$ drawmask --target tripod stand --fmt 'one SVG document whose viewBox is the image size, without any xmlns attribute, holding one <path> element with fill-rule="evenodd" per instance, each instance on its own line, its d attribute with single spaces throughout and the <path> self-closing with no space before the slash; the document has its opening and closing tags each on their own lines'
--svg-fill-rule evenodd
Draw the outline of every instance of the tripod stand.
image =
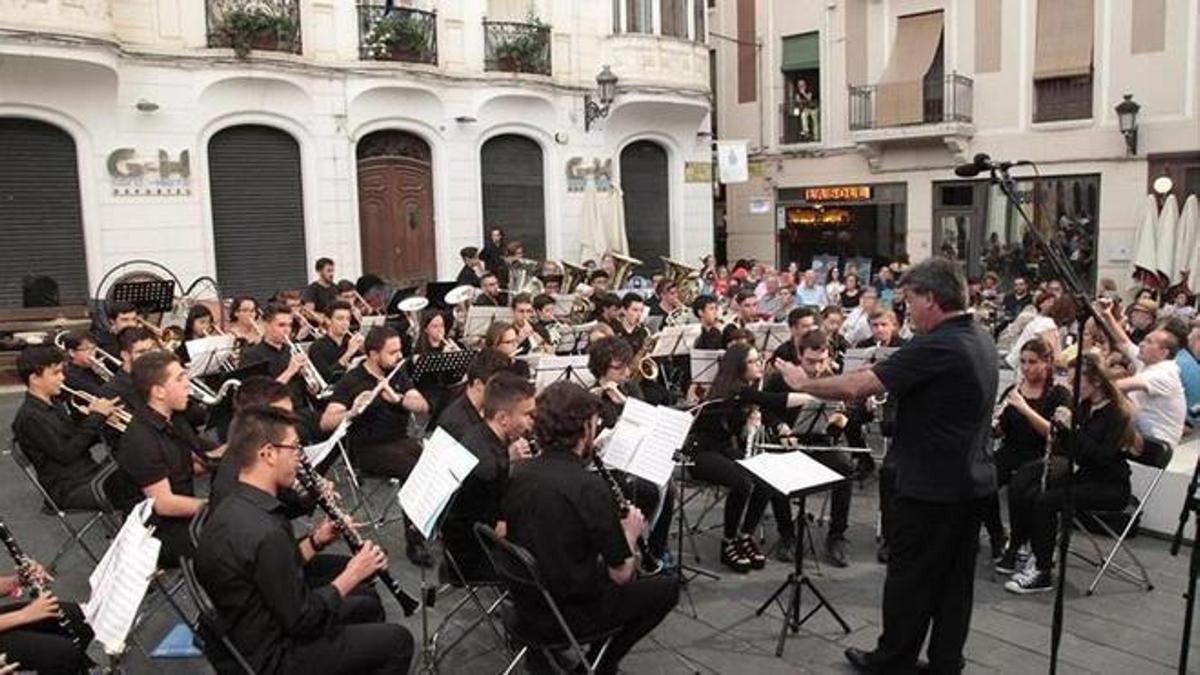
<svg viewBox="0 0 1200 675">
<path fill-rule="evenodd" d="M 1200 479 L 1200 457 L 1198 457 L 1180 513 L 1179 520 L 1170 551 L 1172 556 L 1177 555 L 1182 544 L 1186 524 L 1190 513 L 1194 519 L 1192 549 L 1190 555 L 1188 580 L 1185 595 L 1186 605 L 1181 643 L 1178 672 L 1182 674 L 1186 673 L 1189 654 L 1197 583 L 1197 578 L 1200 573 L 1200 549 L 1195 538 L 1200 531 L 1200 499 L 1196 495 L 1197 484 Z"/>
</svg>

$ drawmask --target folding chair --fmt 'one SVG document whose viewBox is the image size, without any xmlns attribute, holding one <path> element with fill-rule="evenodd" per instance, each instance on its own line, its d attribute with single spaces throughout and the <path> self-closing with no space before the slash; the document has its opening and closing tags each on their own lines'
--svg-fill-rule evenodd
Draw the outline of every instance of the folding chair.
<svg viewBox="0 0 1200 675">
<path fill-rule="evenodd" d="M 723 486 L 700 480 L 691 475 L 691 469 L 694 465 L 690 457 L 684 457 L 677 465 L 682 474 L 682 482 L 678 496 L 679 502 L 676 507 L 680 512 L 679 519 L 693 556 L 694 562 L 699 563 L 701 559 L 696 542 L 696 535 L 702 532 L 704 523 L 709 513 L 721 505 L 726 497 L 727 491 Z M 707 501 L 700 514 L 693 522 L 686 509 L 687 505 L 698 499 L 704 499 L 707 494 Z M 679 554 L 682 559 L 683 553 L 682 549 Z"/>
<path fill-rule="evenodd" d="M 503 672 L 507 675 L 513 671 L 531 648 L 541 651 L 551 663 L 555 662 L 554 653 L 570 650 L 586 668 L 589 675 L 593 674 L 610 646 L 613 637 L 622 630 L 621 626 L 592 634 L 576 636 L 571 630 L 562 613 L 541 579 L 537 564 L 531 553 L 519 546 L 500 538 L 491 527 L 477 522 L 474 527 L 475 534 L 504 587 L 512 598 L 524 592 L 524 597 L 537 597 L 554 618 L 562 635 L 548 639 L 529 630 L 514 606 L 506 605 L 504 623 L 521 648 Z M 582 645 L 594 645 L 601 645 L 590 663 Z"/>
<path fill-rule="evenodd" d="M 190 521 L 188 531 L 190 539 L 194 549 L 199 550 L 199 544 L 201 533 L 210 513 L 210 505 L 206 502 Z"/>
<path fill-rule="evenodd" d="M 194 561 L 183 556 L 180 560 L 180 568 L 189 593 L 197 607 L 199 614 L 196 624 L 197 628 L 196 635 L 199 639 L 202 652 L 219 675 L 256 675 L 255 671 L 244 656 L 236 647 L 225 631 L 214 604 L 199 582 L 195 574 Z"/>
<path fill-rule="evenodd" d="M 46 510 L 52 514 L 70 538 L 59 547 L 47 566 L 47 570 L 53 572 L 59 562 L 74 546 L 78 546 L 95 564 L 101 560 L 85 541 L 84 537 L 97 524 L 107 529 L 106 535 L 111 535 L 114 531 L 106 519 L 102 510 L 88 509 L 71 509 L 60 507 L 39 480 L 37 470 L 28 456 L 23 451 L 15 438 L 12 444 L 11 455 L 22 471 L 41 496 Z M 96 481 L 111 474 L 111 469 L 105 474 L 103 470 L 92 479 L 94 494 Z M 80 527 L 71 522 L 72 517 L 86 518 Z"/>
<path fill-rule="evenodd" d="M 1094 558 L 1071 549 L 1073 555 L 1098 568 L 1085 593 L 1092 595 L 1103 576 L 1110 571 L 1131 582 L 1144 587 L 1146 591 L 1152 590 L 1154 586 L 1147 569 L 1133 551 L 1125 545 L 1125 540 L 1136 525 L 1147 503 L 1152 497 L 1173 456 L 1173 450 L 1170 446 L 1156 442 L 1146 442 L 1141 456 L 1130 456 L 1129 460 L 1156 470 L 1149 485 L 1140 496 L 1131 496 L 1130 502 L 1124 509 L 1117 511 L 1087 510 L 1076 510 L 1075 523 L 1092 545 L 1098 558 Z M 1097 526 L 1115 541 L 1107 553 L 1093 534 L 1084 525 L 1089 523 Z M 1114 562 L 1117 553 L 1123 551 L 1137 568 L 1136 572 Z M 1110 526 L 1105 518 L 1126 518 L 1126 525 L 1118 535 Z"/>
<path fill-rule="evenodd" d="M 444 564 L 439 571 L 439 576 L 444 577 L 442 586 L 437 590 L 438 595 L 448 595 L 456 590 L 461 590 L 465 593 L 444 616 L 430 636 L 431 649 L 439 661 L 482 623 L 486 622 L 501 644 L 507 647 L 508 641 L 494 621 L 496 611 L 508 597 L 508 593 L 497 579 L 468 579 L 450 551 L 444 544 L 444 539 L 439 538 L 443 543 L 442 549 Z M 468 603 L 473 604 L 479 612 L 447 646 L 439 650 L 438 643 L 451 621 Z M 479 594 L 483 589 L 493 589 L 498 597 L 489 605 L 485 605 Z"/>
</svg>

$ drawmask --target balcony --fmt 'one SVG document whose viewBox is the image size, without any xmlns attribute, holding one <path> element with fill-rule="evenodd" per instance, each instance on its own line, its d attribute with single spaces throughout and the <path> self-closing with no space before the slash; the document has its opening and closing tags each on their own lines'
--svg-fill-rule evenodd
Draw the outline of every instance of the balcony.
<svg viewBox="0 0 1200 675">
<path fill-rule="evenodd" d="M 550 41 L 550 26 L 535 19 L 530 22 L 497 22 L 484 20 L 485 54 L 485 71 L 493 71 L 545 75 L 549 76 L 552 72 Z"/>
<path fill-rule="evenodd" d="M 806 104 L 788 103 L 780 104 L 779 108 L 781 123 L 780 143 L 784 145 L 810 143 L 818 143 L 821 139 L 821 117 L 820 102 L 815 100 Z"/>
<path fill-rule="evenodd" d="M 404 62 L 436 65 L 438 60 L 437 13 L 417 9 L 368 5 L 358 5 L 360 59 L 368 60 Z"/>
<path fill-rule="evenodd" d="M 247 58 L 252 50 L 285 52 L 298 54 L 302 51 L 300 12 L 300 0 L 206 0 L 207 9 L 208 47 L 232 48 L 239 58 Z"/>
<path fill-rule="evenodd" d="M 866 153 L 873 166 L 884 144 L 941 141 L 956 155 L 964 154 L 967 140 L 974 135 L 973 112 L 973 79 L 955 73 L 938 78 L 930 77 L 919 83 L 892 83 L 849 87 L 849 126 L 851 139 Z"/>
</svg>

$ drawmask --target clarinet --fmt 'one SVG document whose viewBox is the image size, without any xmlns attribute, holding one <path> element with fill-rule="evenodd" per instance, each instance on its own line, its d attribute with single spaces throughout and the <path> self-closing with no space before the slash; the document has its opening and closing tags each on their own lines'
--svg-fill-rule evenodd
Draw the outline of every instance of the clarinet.
<svg viewBox="0 0 1200 675">
<path fill-rule="evenodd" d="M 42 575 L 35 573 L 32 559 L 25 555 L 9 529 L 0 519 L 0 538 L 17 567 L 17 572 L 21 585 L 30 591 L 34 598 L 50 593 L 49 587 Z M 80 638 L 80 633 L 73 624 L 60 605 L 56 613 L 56 620 L 59 626 L 70 639 L 75 647 L 80 650 L 85 649 Z"/>
<path fill-rule="evenodd" d="M 631 509 L 631 505 L 614 476 L 604 465 L 602 459 L 597 455 L 593 454 L 592 461 L 597 473 L 604 479 L 611 491 L 619 512 L 620 518 L 624 519 Z M 658 571 L 657 559 L 653 556 L 643 535 L 639 534 L 636 541 L 637 554 L 639 559 L 639 568 L 646 573 L 653 573 Z"/>
<path fill-rule="evenodd" d="M 357 531 L 351 524 L 349 517 L 340 507 L 332 496 L 322 489 L 316 472 L 302 453 L 296 478 L 315 500 L 317 504 L 329 517 L 351 551 L 356 554 L 363 547 L 363 540 Z M 383 583 L 401 606 L 405 616 L 411 616 L 418 607 L 418 601 L 406 592 L 386 569 L 377 571 L 374 576 Z"/>
</svg>

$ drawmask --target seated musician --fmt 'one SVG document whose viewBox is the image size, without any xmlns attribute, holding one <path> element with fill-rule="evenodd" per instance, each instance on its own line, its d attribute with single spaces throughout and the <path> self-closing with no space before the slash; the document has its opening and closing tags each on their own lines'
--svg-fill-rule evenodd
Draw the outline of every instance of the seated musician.
<svg viewBox="0 0 1200 675">
<path fill-rule="evenodd" d="M 620 290 L 618 289 L 610 289 L 610 283 L 611 279 L 610 274 L 606 269 L 600 268 L 592 271 L 589 275 L 587 281 L 592 290 L 593 297 L 598 297 L 608 293 L 612 290 Z"/>
<path fill-rule="evenodd" d="M 668 615 L 678 600 L 678 582 L 671 577 L 637 578 L 634 545 L 644 526 L 644 517 L 635 506 L 621 519 L 610 489 L 601 477 L 585 468 L 591 460 L 596 429 L 597 400 L 576 384 L 559 381 L 543 391 L 536 401 L 535 431 L 541 455 L 514 468 L 502 505 L 508 540 L 528 550 L 536 559 L 541 577 L 573 632 L 579 636 L 620 626 L 595 673 L 613 675 L 628 652 Z M 557 624 L 537 594 L 518 594 L 514 599 L 520 619 L 538 633 L 558 637 Z M 549 670 L 541 656 L 529 663 L 531 670 Z"/>
<path fill-rule="evenodd" d="M 473 302 L 474 306 L 487 307 L 503 307 L 508 306 L 508 299 L 507 294 L 501 291 L 500 280 L 494 272 L 489 271 L 482 276 L 480 280 L 481 293 L 476 296 Z"/>
<path fill-rule="evenodd" d="M 288 344 L 293 326 L 293 313 L 285 304 L 270 304 L 264 312 L 262 329 L 263 335 L 261 341 L 242 350 L 241 361 L 242 368 L 262 362 L 267 362 L 267 373 L 289 388 L 295 410 L 299 411 L 306 408 L 308 395 L 305 382 L 301 372 L 307 361 L 305 354 L 293 354 Z"/>
<path fill-rule="evenodd" d="M 240 297 L 234 299 L 230 306 L 231 321 L 226 327 L 226 331 L 235 336 L 238 345 L 243 346 L 255 343 L 262 339 L 262 329 L 258 322 L 258 302 L 251 297 Z"/>
<path fill-rule="evenodd" d="M 352 314 L 351 305 L 339 300 L 330 304 L 326 313 L 329 319 L 324 335 L 313 342 L 306 354 L 327 383 L 335 384 L 350 366 L 353 359 L 361 353 L 364 337 L 359 333 L 350 333 Z"/>
<path fill-rule="evenodd" d="M 445 517 L 442 532 L 447 552 L 452 562 L 449 571 L 467 581 L 492 579 L 495 575 L 475 537 L 473 527 L 476 522 L 485 523 L 503 536 L 505 527 L 500 514 L 501 503 L 509 477 L 510 466 L 528 460 L 532 455 L 528 438 L 533 429 L 534 400 L 535 390 L 533 384 L 513 372 L 501 371 L 488 380 L 485 389 L 482 423 L 471 427 L 460 442 L 480 460 L 464 480 Z"/>
<path fill-rule="evenodd" d="M 716 297 L 709 295 L 701 295 L 692 303 L 692 310 L 701 325 L 701 331 L 693 346 L 697 349 L 710 350 L 719 350 L 725 348 L 719 323 L 720 315 L 720 308 Z"/>
<path fill-rule="evenodd" d="M 214 318 L 210 309 L 202 304 L 195 304 L 189 310 L 184 325 L 183 340 L 176 349 L 176 354 L 184 365 L 190 363 L 190 357 L 187 346 L 188 341 L 216 335 L 217 333 L 214 327 Z"/>
<path fill-rule="evenodd" d="M 535 313 L 532 296 L 527 293 L 521 293 L 513 297 L 513 326 L 517 332 L 518 343 L 517 355 L 524 355 L 544 351 L 547 344 L 546 340 L 541 333 L 536 330 L 535 319 Z"/>
<path fill-rule="evenodd" d="M 823 309 L 820 316 L 820 326 L 828 337 L 831 356 L 835 365 L 835 371 L 841 373 L 843 369 L 845 352 L 851 346 L 840 331 L 845 319 L 844 310 L 838 305 L 831 304 Z"/>
<path fill-rule="evenodd" d="M 421 325 L 421 331 L 415 346 L 415 353 L 418 358 L 428 355 L 462 351 L 460 346 L 448 337 L 448 328 L 449 314 L 435 310 L 428 310 Z M 434 425 L 456 392 L 456 387 L 461 379 L 460 375 L 452 371 L 428 373 L 416 384 L 429 405 L 430 426 Z"/>
<path fill-rule="evenodd" d="M 758 300 L 752 291 L 738 291 L 731 305 L 736 312 L 734 319 L 722 329 L 723 346 L 727 348 L 731 344 L 733 331 L 744 329 L 750 324 L 758 321 L 758 310 L 757 306 Z"/>
<path fill-rule="evenodd" d="M 1140 344 L 1135 345 L 1118 321 L 1113 317 L 1111 307 L 1101 315 L 1117 338 L 1116 348 L 1133 364 L 1134 375 L 1115 380 L 1117 388 L 1129 397 L 1135 408 L 1135 424 L 1138 444 L 1149 442 L 1176 448 L 1181 441 L 1187 414 L 1185 393 L 1176 354 L 1183 345 L 1178 335 L 1160 327 L 1149 332 Z"/>
<path fill-rule="evenodd" d="M 555 314 L 555 298 L 548 292 L 534 296 L 532 305 L 535 313 L 535 318 L 533 323 L 534 329 L 542 339 L 548 343 L 552 342 L 551 333 L 552 329 L 556 331 L 560 328 L 558 319 Z"/>
<path fill-rule="evenodd" d="M 903 346 L 908 341 L 901 336 L 897 316 L 893 311 L 881 308 L 875 308 L 866 315 L 870 336 L 853 343 L 856 349 L 880 348 L 893 349 Z M 876 410 L 871 400 L 850 402 L 847 412 L 849 417 L 846 433 L 848 443 L 855 447 L 866 447 L 864 427 L 878 415 L 891 416 L 895 409 Z M 891 489 L 894 484 L 893 462 L 885 458 L 880 478 L 881 507 L 886 514 L 889 500 L 884 498 L 884 494 L 892 494 Z M 875 470 L 875 461 L 869 453 L 858 454 L 858 476 L 865 477 Z M 882 354 L 875 354 L 871 359 L 872 364 L 881 358 Z M 874 301 L 872 297 L 867 304 L 873 305 Z"/>
<path fill-rule="evenodd" d="M 1075 509 L 1122 510 L 1130 502 L 1130 471 L 1125 452 L 1136 452 L 1133 409 L 1096 355 L 1085 352 L 1080 393 L 1083 419 L 1077 435 L 1065 432 L 1076 462 L 1070 488 Z M 1029 568 L 1017 571 L 1005 585 L 1006 590 L 1020 594 L 1044 592 L 1055 588 L 1052 571 L 1059 512 L 1063 505 L 1066 488 L 1058 471 L 1051 469 L 1044 492 L 1041 485 L 1042 471 L 1021 471 L 1014 475 L 1010 486 L 1013 528 L 1014 533 L 1020 528 L 1030 531 L 1035 565 Z M 1059 407 L 1054 414 L 1055 429 L 1070 429 L 1071 415 L 1068 407 Z"/>
<path fill-rule="evenodd" d="M 479 287 L 481 280 L 479 274 L 479 270 L 483 267 L 479 255 L 479 248 L 472 246 L 468 246 L 460 249 L 460 255 L 463 265 L 456 278 L 457 285 L 467 285 Z"/>
<path fill-rule="evenodd" d="M 620 319 L 622 305 L 622 301 L 620 297 L 614 293 L 609 292 L 597 293 L 592 294 L 592 300 L 594 309 L 592 319 L 593 320 L 611 327 L 615 330 L 616 326 Z"/>
<path fill-rule="evenodd" d="M 600 420 L 598 431 L 615 427 L 629 398 L 644 400 L 642 389 L 631 377 L 631 362 L 635 354 L 626 342 L 618 338 L 606 338 L 590 343 L 588 351 L 588 367 L 596 382 L 591 392 L 600 402 Z M 675 487 L 669 482 L 663 490 L 650 481 L 613 469 L 612 474 L 618 479 L 627 498 L 646 514 L 659 513 L 646 540 L 650 551 L 666 567 L 669 562 L 666 557 L 675 497 Z M 655 561 L 643 561 L 643 570 L 655 569 Z"/>
<path fill-rule="evenodd" d="M 101 506 L 90 490 L 90 482 L 101 468 L 92 457 L 90 448 L 102 440 L 101 434 L 106 418 L 112 415 L 116 407 L 116 399 L 97 398 L 86 406 L 87 415 L 79 424 L 67 413 L 63 403 L 56 401 L 64 381 L 63 354 L 53 345 L 33 345 L 22 350 L 17 362 L 18 373 L 27 389 L 25 398 L 12 423 L 14 437 L 34 466 L 41 483 L 60 508 L 98 510 Z"/>
<path fill-rule="evenodd" d="M 105 381 L 95 366 L 99 358 L 95 342 L 89 334 L 83 331 L 70 331 L 63 337 L 63 344 L 68 359 L 64 369 L 65 384 L 73 389 L 97 396 L 102 395 Z M 105 362 L 104 365 L 110 369 L 116 368 L 114 364 Z"/>
<path fill-rule="evenodd" d="M 897 348 L 904 345 L 907 341 L 900 334 L 900 328 L 896 315 L 893 311 L 885 309 L 876 309 L 870 313 L 868 320 L 871 336 L 857 342 L 854 346 L 859 349 L 876 347 L 889 348 Z"/>
<path fill-rule="evenodd" d="M 322 315 L 328 320 L 324 325 L 324 330 L 328 335 L 329 327 L 328 321 L 330 312 L 335 303 L 345 303 L 350 309 L 350 318 L 347 329 L 347 333 L 355 333 L 360 330 L 362 323 L 363 310 L 370 312 L 370 308 L 364 306 L 358 300 L 357 288 L 353 281 L 342 279 L 336 283 L 337 295 L 335 302 L 330 304 L 330 310 Z"/>
<path fill-rule="evenodd" d="M 613 324 L 614 331 L 618 338 L 626 342 L 634 353 L 639 352 L 649 336 L 649 332 L 642 322 L 645 305 L 643 298 L 635 292 L 628 292 L 621 301 L 621 309 L 619 318 Z"/>
<path fill-rule="evenodd" d="M 351 420 L 347 438 L 349 451 L 356 467 L 370 474 L 405 480 L 416 465 L 421 449 L 420 441 L 408 435 L 412 414 L 424 414 L 429 412 L 429 405 L 403 370 L 391 375 L 402 359 L 400 337 L 394 330 L 385 326 L 371 329 L 364 344 L 365 359 L 339 380 L 320 419 L 320 429 L 325 432 L 331 432 L 350 414 Z M 432 562 L 419 531 L 406 521 L 405 530 L 408 559 L 421 566 L 430 566 Z"/>
<path fill-rule="evenodd" d="M 78 604 L 60 601 L 52 591 L 31 599 L 0 606 L 0 653 L 6 657 L 6 666 L 0 666 L 0 672 L 8 673 L 15 664 L 17 671 L 65 675 L 70 674 L 86 675 L 94 665 L 85 652 L 94 637 Z M 20 574 L 0 575 L 0 597 L 17 598 L 23 589 Z M 34 560 L 31 573 L 47 580 L 52 579 L 40 564 Z M 61 627 L 57 616 L 60 609 L 66 617 L 70 628 Z"/>
<path fill-rule="evenodd" d="M 301 448 L 291 415 L 268 407 L 242 410 L 231 431 L 229 460 L 238 468 L 238 483 L 211 515 L 202 532 L 196 562 L 197 578 L 210 596 L 232 642 L 257 673 L 407 673 L 413 653 L 413 637 L 403 626 L 386 623 L 384 610 L 374 593 L 361 587 L 377 572 L 388 568 L 386 554 L 373 542 L 366 542 L 359 552 L 338 568 L 314 575 L 309 569 L 337 536 L 333 523 L 326 520 L 298 541 L 278 499 L 279 491 L 295 484 Z M 214 663 L 223 672 L 237 666 Z"/>
<path fill-rule="evenodd" d="M 498 372 L 512 369 L 512 362 L 510 358 L 495 348 L 485 348 L 476 353 L 467 370 L 465 386 L 461 394 L 452 401 L 438 418 L 437 425 L 447 431 L 450 435 L 461 443 L 471 429 L 483 421 L 483 411 L 487 381 Z"/>
<path fill-rule="evenodd" d="M 198 435 L 182 416 L 188 405 L 188 376 L 174 355 L 166 352 L 156 351 L 140 356 L 134 363 L 132 377 L 135 388 L 146 405 L 131 409 L 134 417 L 117 445 L 116 459 L 124 482 L 137 489 L 113 496 L 114 505 L 125 513 L 144 498 L 153 498 L 155 535 L 162 543 L 159 565 L 175 567 L 180 556 L 191 556 L 195 553 L 187 530 L 190 521 L 206 502 L 195 497 L 194 475 L 207 470 L 204 458 L 220 452 L 217 444 Z"/>
<path fill-rule="evenodd" d="M 684 307 L 679 297 L 678 285 L 670 279 L 662 279 L 658 284 L 655 294 L 655 301 L 650 304 L 650 316 L 669 316 Z"/>
<path fill-rule="evenodd" d="M 120 331 L 128 327 L 134 327 L 139 325 L 138 316 L 135 306 L 128 302 L 120 301 L 106 303 L 106 316 L 108 323 L 106 328 L 93 327 L 93 340 L 96 345 L 110 354 L 117 354 L 120 348 L 118 337 Z"/>
<path fill-rule="evenodd" d="M 301 295 L 302 302 L 307 306 L 309 310 L 316 313 L 325 314 L 331 304 L 337 300 L 337 287 L 334 281 L 335 271 L 334 261 L 326 257 L 322 257 L 317 260 L 314 266 L 318 277 L 306 287 Z"/>
<path fill-rule="evenodd" d="M 121 404 L 130 410 L 142 404 L 142 400 L 133 384 L 133 362 L 142 356 L 158 350 L 158 341 L 154 339 L 154 334 L 142 326 L 131 326 L 122 329 L 117 341 L 119 345 L 117 352 L 121 358 L 121 367 L 104 386 L 100 394 L 107 398 L 115 398 L 120 400 Z"/>
<path fill-rule="evenodd" d="M 817 311 L 810 306 L 804 305 L 791 310 L 787 317 L 790 334 L 790 339 L 786 342 L 780 344 L 773 353 L 771 361 L 781 359 L 796 365 L 800 364 L 806 335 L 817 328 Z"/>
<path fill-rule="evenodd" d="M 501 321 L 497 321 L 491 325 L 485 335 L 483 348 L 494 348 L 509 358 L 511 367 L 518 373 L 526 377 L 530 376 L 530 367 L 528 361 L 516 359 L 519 342 L 517 331 L 512 324 Z"/>
<path fill-rule="evenodd" d="M 813 399 L 797 393 L 760 391 L 756 385 L 763 375 L 763 364 L 757 348 L 737 342 L 730 346 L 721 361 L 713 383 L 706 396 L 713 413 L 700 415 L 693 426 L 689 447 L 694 463 L 692 472 L 697 479 L 729 487 L 725 502 L 721 562 L 733 570 L 741 573 L 764 568 L 766 558 L 758 545 L 755 533 L 773 489 L 734 461 L 746 457 L 746 435 L 761 423 L 760 407 L 778 416 Z M 785 374 L 796 367 L 781 360 L 775 366 Z"/>
</svg>

